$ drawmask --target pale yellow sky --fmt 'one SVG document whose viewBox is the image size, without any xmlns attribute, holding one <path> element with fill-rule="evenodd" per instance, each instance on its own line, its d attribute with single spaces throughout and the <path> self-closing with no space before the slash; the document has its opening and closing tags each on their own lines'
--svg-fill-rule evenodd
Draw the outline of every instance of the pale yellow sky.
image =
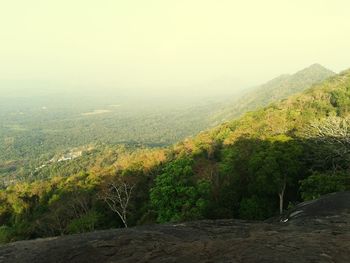
<svg viewBox="0 0 350 263">
<path fill-rule="evenodd" d="M 350 1 L 346 0 L 230 0 L 48 0 L 0 0 L 0 79 L 34 79 L 67 82 L 80 86 L 88 85 L 106 85 L 143 88 L 170 89 L 202 85 L 208 88 L 213 87 L 204 83 L 220 83 L 220 79 L 232 80 L 232 88 L 258 84 L 282 73 L 291 73 L 316 62 L 336 71 L 350 67 Z"/>
</svg>

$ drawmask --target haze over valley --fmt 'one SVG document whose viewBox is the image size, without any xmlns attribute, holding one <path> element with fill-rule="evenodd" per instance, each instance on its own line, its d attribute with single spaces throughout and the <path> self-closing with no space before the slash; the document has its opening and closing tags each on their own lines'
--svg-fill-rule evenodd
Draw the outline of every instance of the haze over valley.
<svg viewBox="0 0 350 263">
<path fill-rule="evenodd" d="M 90 145 L 112 144 L 111 145 L 123 144 L 130 147 L 155 147 L 168 146 L 216 125 L 239 116 L 246 112 L 267 105 L 271 102 L 285 98 L 289 95 L 300 92 L 335 74 L 331 71 L 319 65 L 312 65 L 293 75 L 282 75 L 260 86 L 250 88 L 248 92 L 238 92 L 234 95 L 211 97 L 207 96 L 189 97 L 174 96 L 170 97 L 158 97 L 123 96 L 111 91 L 94 94 L 86 93 L 60 93 L 59 89 L 48 92 L 44 89 L 35 94 L 21 93 L 15 97 L 13 90 L 1 99 L 1 137 L 2 143 L 1 168 L 1 178 L 5 184 L 18 178 L 31 178 L 40 167 L 54 156 L 69 151 L 75 147 L 83 147 Z"/>
</svg>

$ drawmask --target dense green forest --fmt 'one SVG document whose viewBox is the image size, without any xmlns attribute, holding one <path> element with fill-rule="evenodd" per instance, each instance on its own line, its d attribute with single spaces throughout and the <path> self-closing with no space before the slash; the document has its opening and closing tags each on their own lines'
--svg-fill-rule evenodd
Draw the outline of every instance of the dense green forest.
<svg viewBox="0 0 350 263">
<path fill-rule="evenodd" d="M 24 89 L 17 90 L 8 83 L 1 83 L 6 87 L 12 88 L 10 92 L 0 91 L 0 143 L 0 180 L 5 185 L 21 180 L 33 180 L 58 175 L 74 173 L 77 169 L 70 170 L 65 168 L 67 164 L 61 163 L 57 164 L 57 160 L 67 157 L 73 152 L 82 152 L 92 159 L 107 146 L 113 148 L 123 143 L 127 148 L 148 147 L 161 147 L 170 145 L 220 123 L 224 120 L 236 117 L 250 110 L 267 105 L 271 102 L 302 91 L 334 74 L 320 65 L 313 65 L 292 75 L 284 75 L 253 89 L 245 94 L 239 93 L 232 97 L 225 98 L 221 97 L 211 98 L 175 96 L 170 99 L 159 96 L 152 98 L 134 97 L 106 92 L 101 94 L 90 93 L 87 89 L 86 93 L 73 93 L 68 90 L 52 89 L 47 89 L 48 83 L 22 83 L 42 87 L 34 95 Z M 79 164 L 85 163 L 84 157 Z"/>
<path fill-rule="evenodd" d="M 300 201 L 316 198 L 322 194 L 350 189 L 349 163 L 350 153 L 350 69 L 312 87 L 306 91 L 252 112 L 247 113 L 239 119 L 227 122 L 165 148 L 135 148 L 131 146 L 113 146 L 103 144 L 86 152 L 79 158 L 66 162 L 56 163 L 46 171 L 52 173 L 49 179 L 12 184 L 0 191 L 0 242 L 7 242 L 16 240 L 84 232 L 93 230 L 153 223 L 175 222 L 208 218 L 213 219 L 224 218 L 263 219 L 276 215 Z"/>
<path fill-rule="evenodd" d="M 76 97 L 67 98 L 53 95 L 36 98 L 29 97 L 25 98 L 0 98 L 0 152 L 0 178 L 5 182 L 21 179 L 36 179 L 35 169 L 46 164 L 53 158 L 65 155 L 74 148 L 88 148 L 94 146 L 99 152 L 100 144 L 106 144 L 111 145 L 126 144 L 130 146 L 138 146 L 142 145 L 150 147 L 166 146 L 198 132 L 210 126 L 209 120 L 206 116 L 216 107 L 216 99 L 201 101 L 197 99 L 181 101 L 179 98 L 167 103 L 153 99 L 108 98 L 102 97 L 98 99 L 89 97 L 81 99 Z"/>
</svg>

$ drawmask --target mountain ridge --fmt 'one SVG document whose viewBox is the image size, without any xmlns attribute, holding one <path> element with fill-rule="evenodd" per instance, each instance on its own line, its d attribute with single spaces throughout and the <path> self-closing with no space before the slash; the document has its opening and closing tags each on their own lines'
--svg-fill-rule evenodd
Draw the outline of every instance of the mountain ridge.
<svg viewBox="0 0 350 263">
<path fill-rule="evenodd" d="M 225 121 L 229 119 L 237 118 L 245 112 L 255 110 L 275 101 L 283 99 L 293 94 L 301 92 L 309 88 L 313 85 L 317 84 L 330 77 L 335 75 L 335 73 L 319 64 L 315 63 L 293 74 L 283 74 L 261 85 L 249 90 L 246 94 L 242 96 L 235 101 L 233 106 L 228 106 L 217 113 L 213 114 L 212 118 L 222 120 L 220 121 Z"/>
</svg>

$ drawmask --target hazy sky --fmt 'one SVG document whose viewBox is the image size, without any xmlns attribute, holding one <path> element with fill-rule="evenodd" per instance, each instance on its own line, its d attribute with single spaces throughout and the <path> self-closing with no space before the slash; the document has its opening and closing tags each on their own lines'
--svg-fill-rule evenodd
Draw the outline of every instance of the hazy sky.
<svg viewBox="0 0 350 263">
<path fill-rule="evenodd" d="M 89 85 L 145 89 L 182 90 L 186 87 L 201 87 L 219 92 L 223 89 L 242 87 L 258 84 L 282 73 L 291 73 L 317 62 L 335 71 L 343 70 L 350 67 L 350 0 L 344 0 L 196 0 L 0 0 L 0 79 L 15 80 L 40 80 L 72 84 L 79 87 Z"/>
</svg>

